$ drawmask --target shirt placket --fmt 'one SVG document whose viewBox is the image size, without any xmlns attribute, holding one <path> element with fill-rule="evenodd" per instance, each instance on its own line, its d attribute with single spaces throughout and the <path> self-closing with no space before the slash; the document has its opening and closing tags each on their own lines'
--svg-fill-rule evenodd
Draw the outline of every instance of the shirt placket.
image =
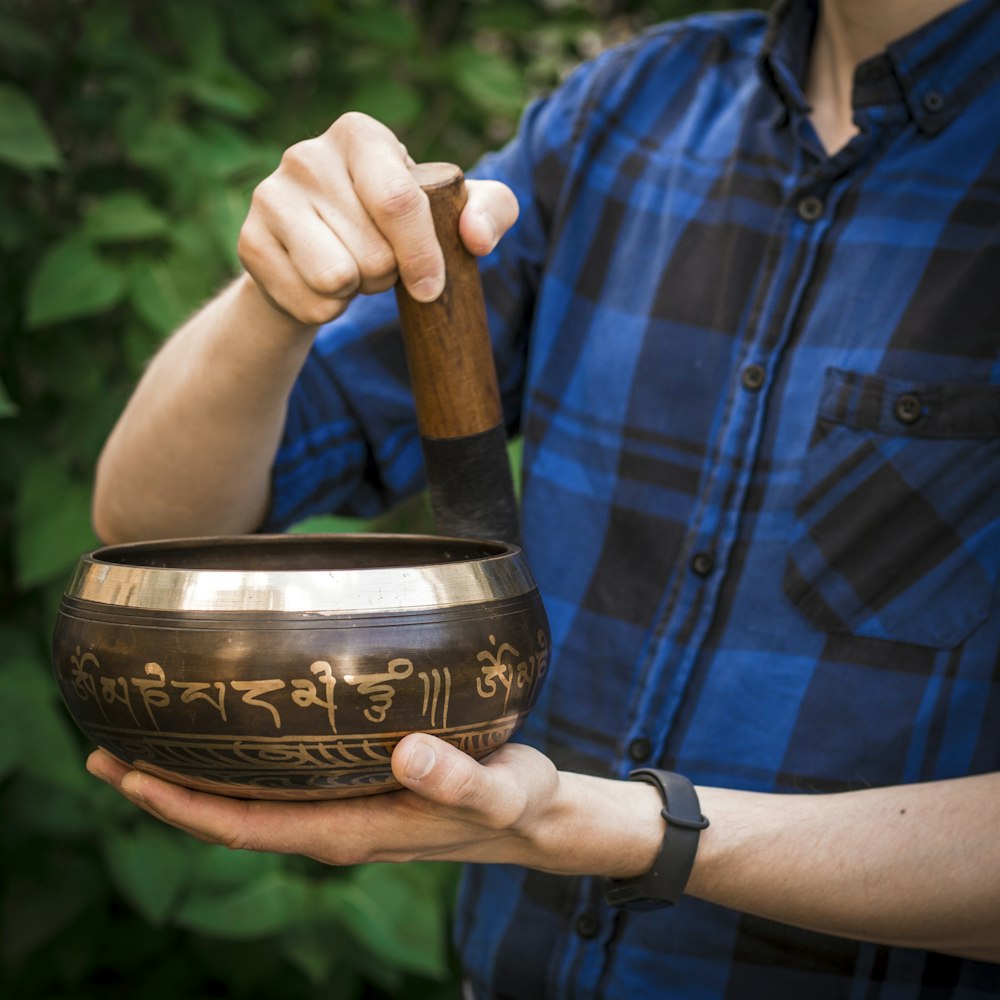
<svg viewBox="0 0 1000 1000">
<path fill-rule="evenodd" d="M 647 746 L 651 760 L 662 759 L 677 712 L 690 685 L 719 602 L 725 576 L 740 529 L 741 514 L 761 450 L 767 413 L 773 401 L 773 387 L 824 237 L 829 228 L 845 185 L 826 182 L 820 170 L 797 172 L 789 178 L 782 205 L 776 213 L 758 292 L 759 306 L 750 317 L 741 358 L 733 370 L 718 437 L 708 459 L 713 463 L 703 478 L 704 485 L 687 534 L 685 549 L 686 568 L 677 578 L 675 598 L 658 624 L 659 638 L 651 650 L 639 706 L 626 747 Z M 621 761 L 622 775 L 638 762 L 634 751 Z"/>
<path fill-rule="evenodd" d="M 739 537 L 742 512 L 765 438 L 765 427 L 777 375 L 800 320 L 800 308 L 816 269 L 819 252 L 860 164 L 871 156 L 887 132 L 872 118 L 869 131 L 834 158 L 819 158 L 822 152 L 815 133 L 806 120 L 793 118 L 783 126 L 793 130 L 795 147 L 783 185 L 751 314 L 740 338 L 743 347 L 732 373 L 717 437 L 705 460 L 709 463 L 683 548 L 682 565 L 654 626 L 629 731 L 615 769 L 622 779 L 637 765 L 668 759 L 673 725 L 697 670 L 719 601 L 732 551 Z M 581 878 L 578 899 L 560 968 L 558 996 L 586 996 L 597 990 L 606 964 L 608 942 L 614 931 L 615 917 L 602 910 L 599 880 Z"/>
<path fill-rule="evenodd" d="M 638 707 L 616 768 L 621 778 L 640 763 L 661 760 L 679 707 L 689 687 L 718 603 L 727 565 L 739 532 L 740 515 L 761 446 L 774 377 L 793 330 L 798 310 L 816 262 L 816 256 L 846 185 L 831 183 L 820 170 L 804 167 L 790 172 L 781 206 L 777 212 L 757 296 L 758 306 L 744 335 L 741 361 L 734 368 L 720 430 L 710 456 L 712 467 L 704 482 L 684 546 L 684 565 L 658 619 L 641 684 Z M 598 880 L 583 879 L 563 958 L 560 996 L 585 996 L 597 989 L 605 965 L 607 940 L 613 931 L 614 917 L 601 912 Z M 803 154 L 801 163 L 816 162 Z"/>
</svg>

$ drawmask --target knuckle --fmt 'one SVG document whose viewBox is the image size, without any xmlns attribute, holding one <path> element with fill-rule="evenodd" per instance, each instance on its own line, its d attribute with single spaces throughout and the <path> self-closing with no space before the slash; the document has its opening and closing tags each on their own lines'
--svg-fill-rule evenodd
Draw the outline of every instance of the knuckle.
<svg viewBox="0 0 1000 1000">
<path fill-rule="evenodd" d="M 330 303 L 321 299 L 317 299 L 306 303 L 301 303 L 294 311 L 294 315 L 301 321 L 310 326 L 320 326 L 328 322 L 336 313 L 336 308 Z"/>
<path fill-rule="evenodd" d="M 265 178 L 256 185 L 252 193 L 248 217 L 266 212 L 274 200 L 274 189 L 276 185 L 276 180 L 273 174 Z"/>
<path fill-rule="evenodd" d="M 222 836 L 218 842 L 230 851 L 251 851 L 255 849 L 249 837 L 242 831 L 233 831 Z"/>
<path fill-rule="evenodd" d="M 280 170 L 296 175 L 303 173 L 310 173 L 315 147 L 315 140 L 303 140 L 289 147 L 283 152 L 280 163 Z"/>
<path fill-rule="evenodd" d="M 367 278 L 377 280 L 394 278 L 396 273 L 396 259 L 390 248 L 386 244 L 382 243 L 368 248 L 361 252 L 361 270 Z"/>
<path fill-rule="evenodd" d="M 380 192 L 379 201 L 381 211 L 387 216 L 398 219 L 407 219 L 419 212 L 423 205 L 425 196 L 414 182 L 405 176 L 400 176 L 387 182 Z"/>
<path fill-rule="evenodd" d="M 263 255 L 262 248 L 253 227 L 244 222 L 237 239 L 237 253 L 240 260 L 248 271 L 252 271 L 260 261 Z"/>
<path fill-rule="evenodd" d="M 438 263 L 432 252 L 418 250 L 409 254 L 401 264 L 408 278 L 415 280 L 434 273 Z"/>
<path fill-rule="evenodd" d="M 309 286 L 321 295 L 336 296 L 348 296 L 357 289 L 359 282 L 357 268 L 346 264 L 333 264 L 323 268 L 319 268 L 307 275 L 303 276 Z"/>
<path fill-rule="evenodd" d="M 231 851 L 255 851 L 260 848 L 254 835 L 254 826 L 249 803 L 245 803 L 239 815 L 217 838 L 217 842 Z"/>
<path fill-rule="evenodd" d="M 495 827 L 508 829 L 518 829 L 522 827 L 529 811 L 529 800 L 523 789 L 518 788 L 511 791 L 505 801 L 503 811 L 495 815 Z"/>
<path fill-rule="evenodd" d="M 383 128 L 374 118 L 362 112 L 356 111 L 348 111 L 339 116 L 328 129 L 328 133 L 341 134 L 347 137 L 353 137 L 363 132 L 371 131 L 373 127 Z"/>
<path fill-rule="evenodd" d="M 469 808 L 475 806 L 480 796 L 481 784 L 478 774 L 474 768 L 454 766 L 445 778 L 444 787 L 445 795 L 451 805 Z"/>
</svg>

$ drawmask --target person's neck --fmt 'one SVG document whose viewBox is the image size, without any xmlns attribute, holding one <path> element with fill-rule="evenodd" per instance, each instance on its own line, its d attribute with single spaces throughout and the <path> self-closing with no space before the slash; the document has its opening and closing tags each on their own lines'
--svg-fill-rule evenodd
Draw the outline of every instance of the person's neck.
<svg viewBox="0 0 1000 1000">
<path fill-rule="evenodd" d="M 882 51 L 892 42 L 908 34 L 961 2 L 955 0 L 821 0 L 819 18 L 811 50 L 806 85 L 806 96 L 812 108 L 810 117 L 825 148 L 831 154 L 846 144 L 858 130 L 853 122 L 852 95 L 854 70 L 860 63 Z"/>
</svg>

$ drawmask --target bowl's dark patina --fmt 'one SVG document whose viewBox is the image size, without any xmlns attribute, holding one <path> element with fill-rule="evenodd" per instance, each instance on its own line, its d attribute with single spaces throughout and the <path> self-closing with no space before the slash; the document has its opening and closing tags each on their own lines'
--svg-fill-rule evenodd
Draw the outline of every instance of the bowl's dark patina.
<svg viewBox="0 0 1000 1000">
<path fill-rule="evenodd" d="M 241 797 L 294 799 L 347 797 L 394 789 L 389 763 L 393 746 L 410 731 L 432 732 L 479 758 L 506 741 L 533 704 L 548 665 L 549 633 L 543 608 L 521 549 L 502 543 L 422 536 L 354 535 L 290 535 L 187 540 L 108 547 L 82 557 L 61 605 L 53 646 L 54 673 L 71 715 L 89 737 L 127 764 L 188 786 Z"/>
</svg>

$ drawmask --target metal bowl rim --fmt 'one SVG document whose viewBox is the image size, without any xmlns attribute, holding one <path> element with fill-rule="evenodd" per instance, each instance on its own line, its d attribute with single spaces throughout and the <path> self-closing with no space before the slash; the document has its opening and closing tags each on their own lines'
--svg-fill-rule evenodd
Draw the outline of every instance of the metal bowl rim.
<svg viewBox="0 0 1000 1000">
<path fill-rule="evenodd" d="M 81 555 L 65 595 L 110 607 L 165 611 L 232 612 L 244 611 L 334 614 L 385 611 L 422 610 L 476 604 L 526 595 L 537 589 L 525 557 L 518 545 L 492 540 L 450 538 L 442 536 L 352 533 L 320 535 L 295 534 L 185 538 L 105 546 Z M 147 552 L 160 546 L 166 551 L 187 547 L 267 545 L 272 538 L 294 546 L 319 541 L 326 545 L 428 546 L 478 546 L 497 549 L 494 554 L 460 560 L 406 565 L 303 570 L 295 569 L 240 570 L 137 565 L 106 559 L 109 553 Z"/>
</svg>

